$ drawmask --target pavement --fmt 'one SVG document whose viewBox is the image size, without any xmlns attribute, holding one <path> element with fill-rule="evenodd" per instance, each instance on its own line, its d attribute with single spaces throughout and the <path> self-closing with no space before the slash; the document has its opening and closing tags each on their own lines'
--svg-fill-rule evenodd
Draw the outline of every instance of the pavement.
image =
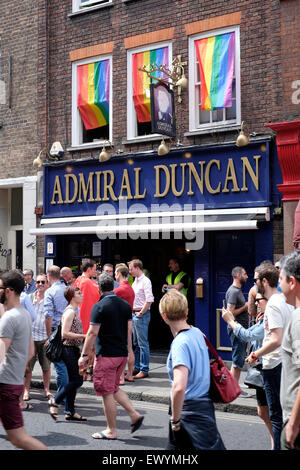
<svg viewBox="0 0 300 470">
<path fill-rule="evenodd" d="M 167 356 L 163 354 L 151 354 L 150 359 L 150 364 L 149 377 L 142 379 L 138 379 L 131 383 L 127 382 L 121 388 L 127 393 L 131 400 L 152 402 L 169 404 L 170 384 L 166 369 L 166 360 Z M 248 389 L 243 383 L 246 373 L 246 366 L 241 372 L 240 383 L 240 387 L 250 395 L 250 397 L 240 397 L 228 404 L 215 404 L 215 409 L 219 411 L 234 413 L 253 415 L 257 415 L 256 391 L 252 389 Z M 31 388 L 43 388 L 42 375 L 39 363 L 37 362 L 32 375 Z M 85 381 L 80 389 L 80 393 L 95 394 L 92 382 Z M 53 365 L 52 364 L 51 383 L 50 388 L 53 393 L 56 389 L 55 374 Z M 224 361 L 230 370 L 231 363 L 226 361 Z"/>
</svg>

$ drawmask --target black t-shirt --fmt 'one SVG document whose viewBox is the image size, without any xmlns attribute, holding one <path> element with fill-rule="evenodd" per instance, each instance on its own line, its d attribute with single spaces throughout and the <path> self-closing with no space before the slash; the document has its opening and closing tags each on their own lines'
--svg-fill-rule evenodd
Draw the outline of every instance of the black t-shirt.
<svg viewBox="0 0 300 470">
<path fill-rule="evenodd" d="M 127 342 L 128 336 L 128 321 L 132 319 L 132 312 L 129 303 L 113 294 L 105 294 L 101 296 L 101 300 L 92 307 L 90 323 L 93 324 L 100 325 L 100 330 L 96 339 L 95 350 L 96 357 L 100 354 L 105 357 L 126 357 L 128 354 Z"/>
</svg>

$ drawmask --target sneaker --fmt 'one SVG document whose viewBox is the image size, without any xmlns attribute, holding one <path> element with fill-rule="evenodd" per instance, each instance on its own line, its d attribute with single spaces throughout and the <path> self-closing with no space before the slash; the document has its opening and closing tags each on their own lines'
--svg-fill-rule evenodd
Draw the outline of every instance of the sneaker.
<svg viewBox="0 0 300 470">
<path fill-rule="evenodd" d="M 253 396 L 243 390 L 242 391 L 239 396 L 239 397 L 246 398 L 250 398 Z"/>
</svg>

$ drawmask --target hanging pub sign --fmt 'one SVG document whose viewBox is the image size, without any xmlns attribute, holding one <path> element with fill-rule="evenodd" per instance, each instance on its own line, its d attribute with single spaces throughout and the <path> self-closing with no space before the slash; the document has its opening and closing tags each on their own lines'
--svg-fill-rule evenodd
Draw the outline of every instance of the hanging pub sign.
<svg viewBox="0 0 300 470">
<path fill-rule="evenodd" d="M 151 127 L 152 133 L 156 133 L 172 137 L 176 137 L 176 123 L 175 114 L 174 97 L 174 93 L 169 87 L 169 86 L 162 82 L 158 82 L 157 84 L 151 84 L 150 87 L 151 109 Z"/>
</svg>

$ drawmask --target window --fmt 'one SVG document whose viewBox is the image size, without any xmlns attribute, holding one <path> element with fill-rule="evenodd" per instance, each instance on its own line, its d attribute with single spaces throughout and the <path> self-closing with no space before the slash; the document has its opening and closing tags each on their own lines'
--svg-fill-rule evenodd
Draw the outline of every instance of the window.
<svg viewBox="0 0 300 470">
<path fill-rule="evenodd" d="M 199 130 L 225 128 L 234 125 L 239 125 L 241 121 L 240 113 L 240 53 L 239 26 L 219 30 L 211 31 L 208 33 L 190 37 L 189 42 L 189 96 L 190 130 L 191 132 Z"/>
<path fill-rule="evenodd" d="M 106 140 L 112 141 L 112 83 L 111 85 L 112 77 L 112 61 L 110 56 L 102 56 L 91 59 L 87 59 L 72 63 L 72 147 L 83 145 L 92 147 Z"/>
<path fill-rule="evenodd" d="M 112 3 L 112 0 L 73 0 L 73 12 L 83 11 L 89 8 L 100 6 L 103 6 L 107 4 Z"/>
<path fill-rule="evenodd" d="M 150 97 L 150 86 L 151 80 L 146 73 L 138 70 L 144 66 L 149 70 L 150 63 L 161 65 L 165 64 L 168 68 L 171 63 L 172 52 L 170 43 L 165 42 L 151 46 L 141 47 L 127 52 L 127 136 L 128 140 L 133 139 L 141 139 L 151 134 L 151 120 Z M 158 77 L 163 75 L 161 72 L 156 72 L 152 75 Z M 153 83 L 158 83 L 154 78 Z"/>
</svg>

